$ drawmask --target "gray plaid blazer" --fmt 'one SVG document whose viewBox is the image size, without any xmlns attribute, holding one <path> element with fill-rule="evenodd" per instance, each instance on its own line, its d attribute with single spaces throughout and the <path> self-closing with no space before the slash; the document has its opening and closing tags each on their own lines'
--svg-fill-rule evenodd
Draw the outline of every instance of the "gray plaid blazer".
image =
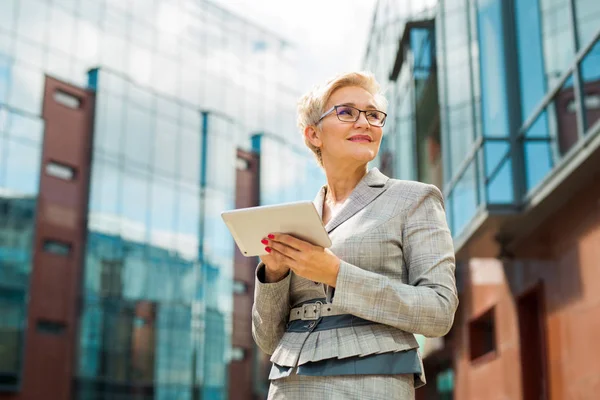
<svg viewBox="0 0 600 400">
<path fill-rule="evenodd" d="M 325 226 L 333 243 L 331 250 L 342 260 L 335 289 L 291 273 L 278 283 L 263 283 L 258 278 L 258 270 L 265 267 L 261 263 L 258 267 L 252 316 L 252 332 L 257 345 L 266 353 L 272 355 L 271 361 L 282 366 L 296 366 L 325 359 L 359 356 L 419 348 L 414 333 L 430 337 L 443 336 L 451 329 L 458 301 L 455 279 L 455 263 L 453 241 L 446 221 L 442 196 L 437 187 L 417 182 L 390 179 L 374 167 L 359 183 L 343 206 Z M 375 322 L 371 325 L 341 328 L 310 333 L 300 332 L 285 332 L 291 307 L 308 300 L 322 298 L 353 315 Z M 325 190 L 324 186 L 314 201 L 317 210 L 322 213 Z M 414 381 L 417 388 L 426 382 L 423 374 Z"/>
</svg>

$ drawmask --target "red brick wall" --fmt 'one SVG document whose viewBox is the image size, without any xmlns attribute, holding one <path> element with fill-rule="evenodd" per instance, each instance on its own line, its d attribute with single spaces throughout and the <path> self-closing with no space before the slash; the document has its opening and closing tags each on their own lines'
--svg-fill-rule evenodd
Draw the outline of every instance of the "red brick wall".
<svg viewBox="0 0 600 400">
<path fill-rule="evenodd" d="M 45 126 L 40 177 L 40 190 L 36 213 L 36 229 L 33 246 L 33 263 L 30 281 L 27 329 L 25 336 L 24 362 L 21 391 L 14 394 L 0 393 L 0 399 L 52 399 L 61 400 L 71 398 L 72 377 L 76 371 L 76 348 L 78 341 L 78 326 L 80 291 L 87 216 L 91 141 L 94 106 L 94 93 L 46 77 L 43 105 L 43 115 Z M 50 162 L 59 163 L 75 169 L 74 180 L 59 179 L 46 173 L 46 167 Z M 71 250 L 67 256 L 44 251 L 45 240 L 58 241 L 70 245 Z M 65 93 L 78 99 L 79 107 L 71 108 L 56 101 L 55 95 L 60 92 Z"/>
<path fill-rule="evenodd" d="M 600 176 L 595 176 L 581 192 L 575 194 L 572 199 L 518 246 L 514 260 L 502 265 L 498 260 L 470 260 L 468 276 L 455 324 L 458 338 L 455 353 L 456 383 L 455 399 L 521 399 L 521 365 L 518 320 L 515 299 L 538 283 L 543 285 L 543 304 L 546 315 L 544 323 L 546 348 L 546 365 L 548 398 L 554 400 L 587 399 L 595 398 L 600 391 L 600 333 Z M 496 354 L 482 360 L 470 361 L 469 352 L 468 322 L 493 306 L 496 306 Z"/>
</svg>

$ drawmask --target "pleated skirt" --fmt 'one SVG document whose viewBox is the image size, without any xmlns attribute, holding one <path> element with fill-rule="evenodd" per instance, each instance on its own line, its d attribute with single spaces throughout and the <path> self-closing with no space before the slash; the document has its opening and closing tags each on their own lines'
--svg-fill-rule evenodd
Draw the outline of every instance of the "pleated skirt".
<svg viewBox="0 0 600 400">
<path fill-rule="evenodd" d="M 289 377 L 273 380 L 271 382 L 267 400 L 310 400 L 314 399 L 323 400 L 379 400 L 383 399 L 390 400 L 415 400 L 414 374 L 392 375 L 361 375 L 327 376 L 326 377 L 299 375 L 292 373 Z"/>
</svg>

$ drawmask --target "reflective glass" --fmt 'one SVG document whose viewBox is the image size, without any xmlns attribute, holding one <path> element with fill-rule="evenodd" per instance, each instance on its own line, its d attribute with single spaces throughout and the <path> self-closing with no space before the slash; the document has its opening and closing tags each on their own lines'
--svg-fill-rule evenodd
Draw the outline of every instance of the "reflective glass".
<svg viewBox="0 0 600 400">
<path fill-rule="evenodd" d="M 583 99 L 583 105 L 585 109 L 585 130 L 591 128 L 600 118 L 600 39 L 595 44 L 582 60 L 580 65 Z"/>
<path fill-rule="evenodd" d="M 79 18 L 76 23 L 76 31 L 77 33 L 74 38 L 75 52 L 75 57 L 89 63 L 97 63 L 99 56 L 99 42 L 100 32 L 97 26 L 90 22 Z"/>
<path fill-rule="evenodd" d="M 44 123 L 42 119 L 34 118 L 17 113 L 11 113 L 10 118 L 10 128 L 7 130 L 10 136 L 16 139 L 24 139 L 34 144 L 41 145 L 44 128 Z"/>
<path fill-rule="evenodd" d="M 152 162 L 154 169 L 162 175 L 170 177 L 175 176 L 176 170 L 176 163 L 178 155 L 179 127 L 177 123 L 167 118 L 163 118 L 156 115 L 156 119 L 153 146 L 153 160 Z"/>
<path fill-rule="evenodd" d="M 10 59 L 6 56 L 0 54 L 0 103 L 5 103 L 8 98 L 11 77 L 12 63 Z"/>
<path fill-rule="evenodd" d="M 552 168 L 552 159 L 551 150 L 549 142 L 543 141 L 525 141 L 524 146 L 526 170 L 526 177 L 527 189 L 530 190 L 534 188 L 543 178 L 545 178 Z"/>
<path fill-rule="evenodd" d="M 50 47 L 64 52 L 65 54 L 69 54 L 72 50 L 74 42 L 75 20 L 73 15 L 57 7 L 50 7 L 49 23 L 53 28 L 48 30 L 49 38 L 48 43 Z M 61 27 L 59 29 L 53 27 Z"/>
<path fill-rule="evenodd" d="M 132 105 L 126 108 L 125 127 L 123 131 L 123 145 L 126 150 L 125 162 L 137 164 L 148 169 L 152 161 L 153 128 L 151 124 L 152 120 L 152 114 L 144 109 Z"/>
<path fill-rule="evenodd" d="M 499 164 L 508 153 L 509 149 L 509 143 L 502 141 L 486 141 L 484 146 L 486 177 L 489 178 L 490 176 L 498 166 Z"/>
<path fill-rule="evenodd" d="M 463 162 L 470 150 L 474 141 L 473 132 L 473 126 L 472 107 L 470 103 L 465 104 L 449 109 L 447 118 L 449 123 L 448 130 L 449 128 L 450 141 L 449 139 L 451 169 L 449 172 L 454 175 L 459 167 Z"/>
<path fill-rule="evenodd" d="M 13 191 L 22 195 L 36 195 L 38 191 L 40 169 L 41 153 L 41 145 L 26 144 L 20 141 L 12 140 L 9 139 L 7 149 L 7 168 L 5 178 L 5 186 L 8 190 Z"/>
<path fill-rule="evenodd" d="M 201 162 L 200 155 L 202 154 L 201 143 L 201 132 L 184 128 L 181 132 L 180 141 L 179 164 L 178 173 L 182 180 L 186 181 L 188 183 L 196 185 L 200 183 L 200 170 Z"/>
<path fill-rule="evenodd" d="M 4 0 L 0 2 L 0 28 L 10 32 L 14 29 L 16 17 L 15 12 L 17 0 Z"/>
<path fill-rule="evenodd" d="M 72 73 L 70 59 L 67 54 L 65 54 L 57 50 L 47 52 L 47 71 L 53 76 L 59 79 L 67 81 L 71 81 Z"/>
<path fill-rule="evenodd" d="M 458 45 L 465 43 L 468 38 L 467 25 L 467 11 L 463 6 L 447 12 L 444 15 L 445 43 L 446 48 L 450 51 Z"/>
<path fill-rule="evenodd" d="M 140 233 L 144 239 L 146 229 L 149 198 L 149 176 L 145 175 L 129 172 L 123 174 L 121 182 L 122 186 L 122 196 L 121 215 L 126 221 L 132 225 L 132 229 L 141 230 Z"/>
<path fill-rule="evenodd" d="M 551 128 L 552 136 L 556 138 L 560 154 L 563 155 L 578 141 L 577 116 L 577 110 L 578 106 L 575 97 L 573 86 L 573 79 L 570 75 L 558 92 L 555 95 L 552 102 L 551 113 L 549 116 L 551 120 Z"/>
<path fill-rule="evenodd" d="M 45 67 L 45 49 L 41 46 L 34 43 L 17 40 L 15 47 L 15 57 L 19 64 L 25 64 L 36 69 L 41 69 Z"/>
<path fill-rule="evenodd" d="M 483 132 L 484 136 L 504 137 L 509 135 L 506 84 L 506 77 L 503 34 L 502 33 L 503 26 L 501 4 L 501 0 L 491 0 L 489 1 L 480 1 L 477 14 L 479 37 L 479 44 L 480 66 L 482 97 L 482 114 Z"/>
<path fill-rule="evenodd" d="M 542 34 L 544 50 L 545 74 L 549 90 L 555 85 L 567 68 L 571 65 L 574 55 L 574 39 L 572 33 L 572 25 L 570 21 L 570 0 L 540 0 L 542 28 Z"/>
<path fill-rule="evenodd" d="M 124 106 L 124 101 L 120 98 L 107 93 L 97 97 L 95 125 L 96 123 L 95 136 L 95 145 L 104 152 L 115 157 L 119 156 L 123 153 L 122 144 L 122 139 L 125 120 L 125 116 L 126 110 Z"/>
<path fill-rule="evenodd" d="M 536 119 L 534 123 L 528 128 L 525 134 L 526 138 L 545 138 L 549 137 L 548 116 L 546 112 L 547 111 L 543 111 Z"/>
<path fill-rule="evenodd" d="M 462 177 L 453 189 L 452 214 L 454 231 L 453 232 L 454 236 L 459 235 L 469 223 L 477 211 L 477 188 L 475 178 L 475 163 L 472 163 L 467 169 Z"/>
<path fill-rule="evenodd" d="M 517 43 L 520 88 L 521 108 L 521 113 L 522 121 L 526 120 L 534 110 L 546 92 L 542 48 L 539 0 L 520 0 L 515 2 Z"/>
<path fill-rule="evenodd" d="M 25 38 L 38 43 L 43 43 L 48 31 L 48 18 L 49 10 L 47 1 L 33 0 L 20 0 L 18 3 L 19 8 L 18 12 L 17 27 L 17 32 L 20 37 Z"/>
<path fill-rule="evenodd" d="M 578 39 L 580 48 L 585 47 L 599 30 L 600 12 L 600 2 L 593 0 L 573 0 L 577 26 Z"/>
<path fill-rule="evenodd" d="M 8 103 L 13 107 L 32 114 L 37 115 L 41 113 L 42 100 L 44 84 L 44 76 L 41 71 L 29 69 L 23 66 L 18 68 L 13 68 L 12 72 L 11 87 Z"/>
<path fill-rule="evenodd" d="M 14 387 L 19 383 L 22 364 L 21 353 L 22 355 L 24 340 L 24 322 L 27 318 L 27 314 L 25 298 L 26 292 L 22 289 L 0 286 L 0 315 L 2 315 L 2 319 L 0 319 L 0 372 L 3 379 L 0 387 Z M 2 252 L 0 252 L 0 263 L 4 266 L 4 261 L 2 256 Z"/>
<path fill-rule="evenodd" d="M 501 204 L 514 203 L 514 196 L 512 172 L 512 160 L 509 158 L 504 161 L 502 166 L 493 178 L 488 182 L 487 189 L 488 189 L 487 198 L 489 203 Z"/>
</svg>

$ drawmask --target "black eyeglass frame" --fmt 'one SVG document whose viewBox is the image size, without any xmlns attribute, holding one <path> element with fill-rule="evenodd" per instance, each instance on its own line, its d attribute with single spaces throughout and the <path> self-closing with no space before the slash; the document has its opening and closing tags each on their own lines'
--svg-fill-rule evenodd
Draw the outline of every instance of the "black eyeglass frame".
<svg viewBox="0 0 600 400">
<path fill-rule="evenodd" d="M 365 113 L 365 118 L 370 126 L 380 127 L 384 126 L 387 119 L 387 113 L 379 110 L 374 109 L 366 110 L 361 110 L 355 107 L 348 105 L 336 105 L 332 107 L 321 116 L 317 122 L 317 124 L 321 122 L 324 118 L 331 114 L 334 110 L 337 117 L 341 122 L 357 122 L 360 117 L 360 113 Z M 345 107 L 354 109 L 360 112 L 358 114 L 354 121 L 345 121 L 341 120 L 337 111 L 337 107 Z M 369 121 L 367 116 L 367 112 L 371 112 L 375 111 L 383 114 L 384 116 L 383 121 L 381 125 L 374 125 Z"/>
</svg>

